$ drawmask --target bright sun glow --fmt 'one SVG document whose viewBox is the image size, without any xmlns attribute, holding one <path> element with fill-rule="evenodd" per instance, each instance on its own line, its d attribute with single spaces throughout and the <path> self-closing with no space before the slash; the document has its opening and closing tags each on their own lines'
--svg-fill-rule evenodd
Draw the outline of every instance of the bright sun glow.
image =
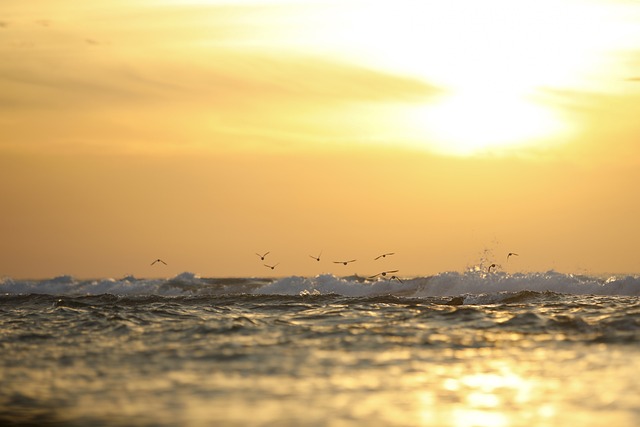
<svg viewBox="0 0 640 427">
<path fill-rule="evenodd" d="M 434 150 L 447 154 L 468 155 L 491 149 L 508 149 L 538 143 L 543 140 L 559 134 L 565 130 L 564 125 L 550 110 L 515 96 L 509 97 L 501 97 L 482 91 L 463 91 L 446 95 L 439 101 L 428 104 L 416 112 L 415 119 L 418 126 L 422 128 L 422 133 Z"/>
<path fill-rule="evenodd" d="M 546 0 L 515 2 L 507 0 L 429 2 L 400 0 L 381 4 L 361 1 L 341 2 L 340 13 L 330 6 L 323 10 L 324 16 L 316 10 L 313 21 L 315 30 L 294 42 L 306 46 L 318 44 L 318 51 L 329 49 L 346 60 L 359 62 L 390 72 L 420 79 L 442 90 L 442 95 L 428 100 L 412 114 L 413 126 L 407 131 L 431 149 L 447 154 L 466 155 L 493 149 L 507 149 L 559 139 L 571 130 L 551 105 L 533 100 L 542 98 L 547 90 L 555 88 L 578 90 L 607 84 L 608 73 L 612 72 L 611 58 L 614 52 L 628 47 L 630 26 L 624 24 L 623 10 L 604 9 L 602 3 L 572 0 L 563 2 Z"/>
</svg>

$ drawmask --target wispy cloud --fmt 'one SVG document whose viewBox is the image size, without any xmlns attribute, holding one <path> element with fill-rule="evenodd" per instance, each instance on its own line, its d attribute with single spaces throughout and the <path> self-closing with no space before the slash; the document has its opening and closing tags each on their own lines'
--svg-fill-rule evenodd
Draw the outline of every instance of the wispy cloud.
<svg viewBox="0 0 640 427">
<path fill-rule="evenodd" d="M 341 33 L 331 34 L 329 46 L 323 43 L 340 7 L 321 15 L 315 14 L 318 4 L 297 5 L 288 3 L 237 6 L 230 2 L 223 6 L 200 2 L 190 4 L 167 2 L 160 8 L 153 2 L 120 2 L 108 8 L 85 5 L 69 16 L 50 6 L 24 18 L 13 40 L 25 40 L 21 46 L 11 41 L 0 47 L 3 60 L 0 64 L 0 112 L 6 116 L 36 119 L 71 123 L 76 115 L 93 114 L 102 125 L 95 133 L 103 133 L 107 123 L 126 124 L 124 132 L 145 132 L 152 127 L 171 127 L 176 130 L 176 139 L 187 140 L 186 133 L 200 132 L 203 140 L 215 133 L 228 131 L 250 135 L 263 134 L 301 133 L 340 136 L 341 129 L 349 128 L 348 137 L 380 127 L 384 120 L 394 121 L 386 113 L 396 106 L 401 106 L 394 114 L 401 115 L 403 106 L 421 106 L 445 93 L 444 89 L 427 81 L 433 68 L 440 69 L 445 77 L 457 72 L 462 80 L 476 72 L 471 68 L 446 66 L 447 59 L 467 57 L 463 47 L 470 39 L 462 37 L 447 51 L 446 40 L 425 39 L 430 49 L 425 53 L 416 48 L 416 36 L 408 30 L 405 38 L 379 37 L 372 45 L 373 32 L 365 32 L 361 38 L 347 24 Z M 584 94 L 569 95 L 560 88 L 557 93 L 547 92 L 540 95 L 543 101 L 569 114 L 594 108 L 594 99 Z M 362 43 L 390 62 L 388 67 L 375 67 L 376 62 L 364 62 L 355 50 L 334 50 L 342 35 L 353 35 L 354 47 Z M 425 73 L 403 73 L 386 54 L 406 60 Z M 629 88 L 640 79 L 632 71 L 627 81 L 618 78 L 618 84 Z M 9 16 L 4 22 L 14 32 L 13 17 Z M 386 14 L 377 14 L 375 22 L 385 23 Z M 414 62 L 407 56 L 424 54 L 424 58 Z M 517 86 L 521 79 L 515 78 L 509 81 Z M 394 56 L 393 51 L 402 51 L 402 55 Z M 443 87 L 448 80 L 439 79 Z M 452 126 L 459 125 L 456 116 Z M 441 56 L 428 56 L 435 51 Z"/>
<path fill-rule="evenodd" d="M 5 88 L 0 98 L 5 98 L 12 95 L 34 106 L 53 106 L 71 108 L 85 108 L 92 105 L 128 103 L 135 99 L 140 103 L 173 103 L 216 106 L 227 109 L 261 105 L 269 109 L 276 105 L 297 104 L 301 107 L 319 104 L 336 105 L 353 102 L 417 102 L 439 93 L 439 89 L 419 80 L 392 75 L 348 64 L 334 62 L 312 57 L 284 57 L 256 54 L 235 55 L 231 58 L 223 55 L 215 55 L 211 62 L 200 64 L 177 64 L 154 60 L 139 64 L 116 62 L 105 66 L 99 59 L 92 63 L 85 58 L 45 58 L 46 52 L 27 61 L 0 65 L 0 80 Z M 41 67 L 45 59 L 55 66 L 49 68 Z M 28 91 L 40 92 L 39 96 L 29 98 Z M 86 44 L 95 45 L 100 43 L 92 40 Z"/>
<path fill-rule="evenodd" d="M 0 138 L 0 145 L 28 143 L 51 146 L 55 143 L 103 141 L 110 147 L 134 143 L 157 148 L 160 143 L 180 145 L 203 141 L 210 145 L 228 146 L 230 141 L 297 141 L 363 137 L 368 132 L 373 132 L 386 116 L 373 117 L 369 112 L 383 108 L 387 103 L 416 104 L 440 93 L 440 89 L 421 80 L 378 71 L 312 51 L 292 50 L 272 44 L 256 47 L 252 42 L 269 28 L 256 29 L 251 23 L 255 19 L 264 24 L 254 8 L 202 8 L 170 7 L 151 10 L 124 9 L 118 19 L 107 16 L 90 29 L 91 37 L 86 36 L 89 18 L 76 22 L 58 21 L 46 31 L 19 34 L 33 46 L 28 56 L 23 49 L 5 47 L 0 65 L 0 112 L 12 125 Z"/>
</svg>

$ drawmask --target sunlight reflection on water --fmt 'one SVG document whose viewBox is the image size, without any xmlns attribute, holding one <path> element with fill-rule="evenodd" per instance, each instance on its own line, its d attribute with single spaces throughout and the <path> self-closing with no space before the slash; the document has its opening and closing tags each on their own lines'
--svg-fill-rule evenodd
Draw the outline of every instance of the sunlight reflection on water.
<svg viewBox="0 0 640 427">
<path fill-rule="evenodd" d="M 296 299 L 266 303 L 260 298 L 240 305 L 235 298 L 219 309 L 208 300 L 178 304 L 172 299 L 159 302 L 102 305 L 70 300 L 68 306 L 40 306 L 26 315 L 18 310 L 0 316 L 0 342 L 3 351 L 0 366 L 4 387 L 0 389 L 0 423 L 75 426 L 93 424 L 108 426 L 317 426 L 525 426 L 635 426 L 640 424 L 640 382 L 636 381 L 640 363 L 637 308 L 628 308 L 624 318 L 614 309 L 607 318 L 595 310 L 596 320 L 584 315 L 583 322 L 565 322 L 543 305 L 452 307 L 409 300 L 400 305 L 381 308 L 373 301 L 356 299 L 351 306 Z"/>
</svg>

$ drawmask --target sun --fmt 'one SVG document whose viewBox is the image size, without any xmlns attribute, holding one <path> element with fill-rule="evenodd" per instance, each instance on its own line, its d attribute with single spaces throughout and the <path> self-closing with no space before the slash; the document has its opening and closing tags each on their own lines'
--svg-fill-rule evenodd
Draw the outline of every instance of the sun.
<svg viewBox="0 0 640 427">
<path fill-rule="evenodd" d="M 327 8 L 327 19 L 316 13 L 317 22 L 324 22 L 326 26 L 321 28 L 322 40 L 329 43 L 337 56 L 392 73 L 422 80 L 441 90 L 441 95 L 426 100 L 410 113 L 412 140 L 431 150 L 451 155 L 468 155 L 495 150 L 510 150 L 562 140 L 573 129 L 550 102 L 545 102 L 545 93 L 554 89 L 577 90 L 597 87 L 606 71 L 612 71 L 605 59 L 609 53 L 619 47 L 629 26 L 621 25 L 621 11 L 597 0 L 542 0 L 515 2 L 508 0 L 427 2 L 399 0 L 382 4 L 362 1 L 342 2 L 339 11 Z"/>
<path fill-rule="evenodd" d="M 570 130 L 569 125 L 561 120 L 552 110 L 528 101 L 525 97 L 511 96 L 501 96 L 483 91 L 463 91 L 448 93 L 436 100 L 414 110 L 413 119 L 413 131 L 419 135 L 418 144 L 428 144 L 432 150 L 444 154 L 464 156 L 489 152 L 507 152 L 529 146 L 540 145 L 544 141 L 557 138 L 561 135 L 566 135 Z"/>
<path fill-rule="evenodd" d="M 440 153 L 456 155 L 470 155 L 488 151 L 511 150 L 559 138 L 571 130 L 552 106 L 535 101 L 536 96 L 551 87 L 575 87 L 591 77 L 585 72 L 597 67 L 598 53 L 604 48 L 602 38 L 591 29 L 603 26 L 602 13 L 592 5 L 586 7 L 584 2 L 514 2 L 503 0 L 492 0 L 482 3 L 460 0 L 449 2 L 405 2 L 403 8 L 379 9 L 380 17 L 372 21 L 397 23 L 398 27 L 390 27 L 383 39 L 373 39 L 381 56 L 373 55 L 379 66 L 424 80 L 442 89 L 442 95 L 429 100 L 417 108 L 413 116 L 421 143 Z M 364 26 L 363 33 L 374 34 Z"/>
</svg>

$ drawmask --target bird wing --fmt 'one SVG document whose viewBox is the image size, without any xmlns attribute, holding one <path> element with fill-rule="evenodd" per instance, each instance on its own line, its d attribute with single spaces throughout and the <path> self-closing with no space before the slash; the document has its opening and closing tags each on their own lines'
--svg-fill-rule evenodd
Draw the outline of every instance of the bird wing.
<svg viewBox="0 0 640 427">
<path fill-rule="evenodd" d="M 394 273 L 400 271 L 398 270 L 389 270 L 391 271 L 386 271 L 386 273 Z"/>
<path fill-rule="evenodd" d="M 388 253 L 385 253 L 381 255 L 380 255 L 377 257 L 373 259 L 376 260 L 380 258 L 392 255 L 394 255 L 394 253 L 392 252 Z"/>
</svg>

